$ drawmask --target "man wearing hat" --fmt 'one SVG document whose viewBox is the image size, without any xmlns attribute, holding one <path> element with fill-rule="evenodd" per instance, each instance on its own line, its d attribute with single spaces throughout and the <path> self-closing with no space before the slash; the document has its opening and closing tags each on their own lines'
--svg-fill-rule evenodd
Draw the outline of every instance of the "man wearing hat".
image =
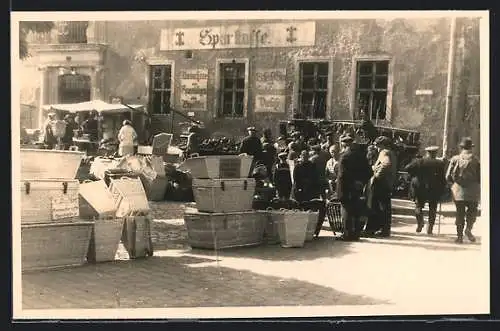
<svg viewBox="0 0 500 331">
<path fill-rule="evenodd" d="M 318 188 L 319 184 L 318 174 L 314 165 L 309 159 L 309 154 L 307 150 L 302 150 L 299 159 L 294 167 L 293 174 L 293 196 L 296 201 L 300 203 L 302 202 L 309 201 L 319 196 Z"/>
<path fill-rule="evenodd" d="M 278 161 L 274 167 L 273 176 L 273 182 L 276 188 L 278 196 L 280 200 L 289 200 L 292 188 L 292 183 L 291 176 L 290 167 L 287 160 L 288 153 L 284 152 L 280 152 L 278 155 Z"/>
<path fill-rule="evenodd" d="M 371 174 L 371 170 L 365 155 L 357 148 L 353 145 L 354 139 L 351 134 L 343 134 L 340 139 L 341 146 L 343 150 L 338 162 L 337 187 L 336 189 L 337 197 L 340 201 L 342 206 L 342 218 L 344 229 L 343 240 L 358 240 L 360 236 L 361 230 L 360 218 L 362 215 L 363 208 L 361 204 L 361 199 L 365 185 L 367 184 Z"/>
<path fill-rule="evenodd" d="M 47 119 L 42 129 L 43 135 L 43 140 L 48 149 L 53 149 L 54 147 L 57 143 L 57 139 L 54 134 L 52 127 L 53 123 L 57 120 L 56 115 L 55 113 L 50 113 L 47 115 Z"/>
<path fill-rule="evenodd" d="M 189 127 L 188 131 L 189 133 L 186 146 L 186 157 L 190 157 L 194 154 L 199 154 L 200 151 L 199 146 L 200 148 L 201 138 L 199 132 L 199 128 L 197 125 L 193 125 Z"/>
<path fill-rule="evenodd" d="M 395 155 L 391 150 L 392 142 L 388 137 L 381 136 L 376 138 L 374 144 L 378 151 L 378 156 L 377 160 L 373 166 L 373 175 L 370 181 L 368 203 L 372 210 L 371 216 L 368 221 L 365 231 L 367 236 L 372 236 L 378 233 L 382 237 L 390 237 L 392 212 L 391 209 L 391 197 L 394 183 L 397 171 L 397 165 Z"/>
<path fill-rule="evenodd" d="M 242 154 L 246 154 L 253 157 L 252 167 L 250 172 L 251 174 L 256 163 L 261 161 L 262 145 L 261 140 L 257 136 L 256 132 L 257 132 L 256 128 L 252 126 L 247 128 L 248 136 L 243 139 L 240 146 L 239 153 Z"/>
<path fill-rule="evenodd" d="M 443 161 L 436 158 L 438 149 L 440 149 L 436 146 L 430 146 L 425 149 L 427 155 L 423 158 L 417 158 L 405 167 L 405 171 L 409 173 L 412 178 L 410 186 L 410 196 L 414 201 L 416 206 L 415 210 L 415 214 L 417 221 L 416 233 L 420 233 L 424 226 L 424 218 L 422 210 L 427 202 L 429 206 L 429 214 L 427 232 L 430 236 L 432 234 L 437 212 L 437 206 L 446 186 L 445 175 L 445 165 Z"/>
<path fill-rule="evenodd" d="M 326 165 L 329 159 L 330 159 L 330 155 L 328 151 L 323 150 L 319 144 L 311 146 L 312 154 L 310 161 L 315 165 L 318 176 L 320 183 L 320 187 L 318 187 L 319 192 L 321 197 L 326 198 L 325 194 L 325 190 L 329 187 L 326 178 Z"/>
<path fill-rule="evenodd" d="M 456 206 L 456 217 L 457 243 L 463 243 L 464 226 L 465 228 L 465 234 L 471 243 L 476 240 L 472 233 L 472 229 L 477 217 L 479 200 L 480 200 L 480 160 L 473 154 L 472 149 L 474 145 L 471 138 L 467 137 L 462 139 L 460 144 L 461 152 L 453 157 L 450 161 L 446 174 L 446 179 L 452 184 L 451 189 L 454 202 Z"/>
</svg>

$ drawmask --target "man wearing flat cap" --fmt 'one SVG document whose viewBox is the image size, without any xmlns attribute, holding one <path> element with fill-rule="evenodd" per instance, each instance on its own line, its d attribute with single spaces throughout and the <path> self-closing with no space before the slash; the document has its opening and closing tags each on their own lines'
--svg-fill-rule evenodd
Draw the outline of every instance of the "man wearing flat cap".
<svg viewBox="0 0 500 331">
<path fill-rule="evenodd" d="M 364 153 L 353 145 L 354 139 L 349 133 L 341 136 L 340 141 L 343 151 L 338 162 L 337 187 L 336 189 L 337 197 L 340 201 L 342 206 L 341 212 L 344 231 L 342 239 L 347 241 L 358 240 L 361 233 L 361 226 L 360 221 L 361 213 L 364 208 L 361 205 L 361 199 L 364 188 L 371 176 L 371 170 Z"/>
<path fill-rule="evenodd" d="M 467 137 L 462 139 L 460 146 L 461 150 L 460 154 L 454 156 L 450 161 L 446 175 L 446 179 L 452 184 L 451 189 L 454 202 L 456 206 L 456 219 L 457 243 L 463 243 L 464 228 L 465 226 L 465 234 L 471 243 L 477 241 L 472 233 L 472 229 L 477 217 L 478 211 L 478 206 L 480 199 L 480 160 L 473 154 L 472 149 L 474 145 L 471 138 Z"/>
<path fill-rule="evenodd" d="M 446 186 L 445 175 L 445 165 L 443 161 L 436 158 L 438 149 L 440 149 L 436 146 L 430 146 L 425 149 L 426 153 L 425 157 L 416 159 L 406 166 L 404 170 L 409 173 L 412 178 L 410 186 L 410 197 L 415 203 L 415 214 L 417 222 L 416 232 L 420 233 L 424 226 L 423 208 L 427 202 L 429 206 L 429 213 L 427 230 L 427 234 L 432 235 L 439 201 L 444 192 Z"/>
<path fill-rule="evenodd" d="M 280 200 L 289 200 L 291 195 L 292 187 L 292 179 L 291 174 L 290 167 L 287 160 L 288 153 L 284 152 L 280 152 L 278 155 L 278 161 L 274 167 L 273 176 L 273 182 L 276 188 L 278 196 Z"/>
<path fill-rule="evenodd" d="M 240 146 L 239 153 L 242 154 L 246 154 L 253 157 L 252 167 L 251 168 L 250 173 L 252 173 L 254 167 L 258 162 L 262 161 L 261 158 L 262 151 L 263 149 L 261 141 L 257 136 L 256 132 L 256 128 L 252 126 L 247 128 L 248 136 L 243 139 Z"/>
<path fill-rule="evenodd" d="M 378 151 L 378 156 L 377 160 L 373 166 L 373 175 L 370 181 L 369 190 L 368 204 L 372 211 L 371 216 L 368 221 L 365 231 L 367 236 L 372 236 L 377 234 L 383 237 L 389 237 L 391 229 L 391 220 L 392 216 L 391 205 L 391 198 L 397 171 L 397 165 L 395 155 L 391 150 L 392 142 L 388 137 L 382 136 L 376 138 L 374 144 Z"/>
</svg>

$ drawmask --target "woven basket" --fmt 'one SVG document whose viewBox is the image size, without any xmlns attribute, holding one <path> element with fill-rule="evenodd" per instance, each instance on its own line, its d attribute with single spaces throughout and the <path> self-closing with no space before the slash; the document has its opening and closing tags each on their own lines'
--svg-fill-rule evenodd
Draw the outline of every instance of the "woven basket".
<svg viewBox="0 0 500 331">
<path fill-rule="evenodd" d="M 250 170 L 253 158 L 252 156 L 248 156 L 226 155 L 222 156 L 218 155 L 219 156 L 208 156 L 189 158 L 178 167 L 181 170 L 190 172 L 193 178 L 208 179 L 208 178 L 213 179 L 244 178 L 248 177 Z"/>
<path fill-rule="evenodd" d="M 244 178 L 240 179 L 193 179 L 192 187 L 197 209 L 202 212 L 214 212 L 218 213 L 229 212 L 235 212 L 252 210 L 253 197 L 255 190 L 255 179 L 251 178 Z"/>
<path fill-rule="evenodd" d="M 87 256 L 87 260 L 92 263 L 99 262 L 111 261 L 115 260 L 116 253 L 121 239 L 124 221 L 122 218 L 109 218 L 107 219 L 96 219 L 94 225 Z"/>
<path fill-rule="evenodd" d="M 312 241 L 314 236 L 314 232 L 315 232 L 318 221 L 318 218 L 319 212 L 313 212 L 309 211 L 308 213 L 307 211 L 308 221 L 306 232 L 306 234 L 305 241 L 308 242 Z"/>
<path fill-rule="evenodd" d="M 340 201 L 334 201 L 329 201 L 326 206 L 326 212 L 328 221 L 331 229 L 334 234 L 339 233 L 343 233 L 344 231 L 344 227 L 342 219 L 341 210 L 341 205 Z"/>
<path fill-rule="evenodd" d="M 73 179 L 76 177 L 77 172 L 85 153 L 72 151 L 51 150 L 31 149 L 21 149 L 20 153 L 21 157 L 21 178 L 23 179 L 27 178 L 46 179 L 54 178 Z"/>
<path fill-rule="evenodd" d="M 79 186 L 78 180 L 58 179 L 26 179 L 21 182 L 20 188 L 21 190 L 21 224 L 45 223 L 71 217 L 75 217 L 79 216 L 78 192 Z"/>
<path fill-rule="evenodd" d="M 249 246 L 254 246 L 262 244 L 267 217 L 265 213 L 256 211 L 225 213 L 204 213 L 191 208 L 186 208 L 184 219 L 188 233 L 188 241 L 190 246 L 194 248 L 209 249 L 222 249 Z"/>
<path fill-rule="evenodd" d="M 103 218 L 114 217 L 116 211 L 114 199 L 103 180 L 85 183 L 80 184 L 79 193 L 79 197 L 80 217 L 84 219 Z"/>
<path fill-rule="evenodd" d="M 22 271 L 68 266 L 81 265 L 85 263 L 93 225 L 93 222 L 88 222 L 74 221 L 76 222 L 58 223 L 32 224 L 22 225 L 21 239 L 22 243 L 21 253 L 22 257 Z"/>
<path fill-rule="evenodd" d="M 129 255 L 130 259 L 142 258 L 154 255 L 153 254 L 153 247 L 151 235 L 151 219 L 147 216 L 128 216 L 124 218 L 124 223 L 121 240 Z"/>
<path fill-rule="evenodd" d="M 141 181 L 139 178 L 122 178 L 118 179 L 112 179 L 109 188 L 115 202 L 116 212 L 116 217 L 123 217 L 131 215 L 146 214 L 149 212 L 149 206 L 145 190 Z"/>
<path fill-rule="evenodd" d="M 265 214 L 266 216 L 266 223 L 264 237 L 267 244 L 279 244 L 280 242 L 279 232 L 278 227 L 279 219 L 283 217 L 283 213 L 272 209 L 268 208 Z"/>
<path fill-rule="evenodd" d="M 283 215 L 277 219 L 278 223 L 278 230 L 280 238 L 281 246 L 285 248 L 299 247 L 303 247 L 305 242 L 307 227 L 309 220 L 308 213 L 300 211 L 293 211 L 288 210 L 277 212 Z"/>
</svg>

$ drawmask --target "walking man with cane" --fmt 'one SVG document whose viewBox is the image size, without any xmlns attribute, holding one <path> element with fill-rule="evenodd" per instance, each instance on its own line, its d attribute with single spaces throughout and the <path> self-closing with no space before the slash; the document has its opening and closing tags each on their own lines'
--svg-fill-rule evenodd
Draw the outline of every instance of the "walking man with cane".
<svg viewBox="0 0 500 331">
<path fill-rule="evenodd" d="M 423 208 L 427 202 L 429 206 L 429 214 L 427 230 L 427 234 L 432 235 L 435 222 L 438 204 L 446 186 L 445 175 L 445 165 L 443 161 L 436 158 L 438 149 L 440 149 L 436 146 L 430 146 L 424 149 L 427 154 L 424 158 L 416 159 L 406 166 L 405 169 L 412 177 L 410 188 L 410 197 L 415 201 L 415 214 L 417 222 L 416 232 L 420 233 L 424 226 L 424 221 Z"/>
</svg>

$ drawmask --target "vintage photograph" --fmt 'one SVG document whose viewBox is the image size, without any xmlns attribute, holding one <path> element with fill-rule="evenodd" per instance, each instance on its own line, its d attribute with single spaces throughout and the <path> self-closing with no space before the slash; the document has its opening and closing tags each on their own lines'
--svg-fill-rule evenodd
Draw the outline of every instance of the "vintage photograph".
<svg viewBox="0 0 500 331">
<path fill-rule="evenodd" d="M 489 131 L 489 102 L 489 24 L 487 11 L 327 12 L 240 12 L 206 12 L 55 12 L 11 13 L 12 56 L 13 318 L 208 318 L 473 314 L 489 313 Z"/>
</svg>

